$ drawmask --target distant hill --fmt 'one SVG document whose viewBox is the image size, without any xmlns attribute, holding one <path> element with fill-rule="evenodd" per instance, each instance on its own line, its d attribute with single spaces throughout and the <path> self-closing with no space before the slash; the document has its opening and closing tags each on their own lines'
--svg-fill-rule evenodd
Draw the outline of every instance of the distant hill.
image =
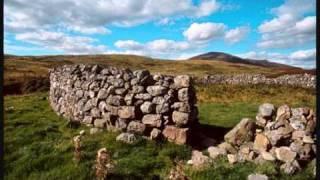
<svg viewBox="0 0 320 180">
<path fill-rule="evenodd" d="M 103 66 L 114 66 L 118 67 L 129 68 L 133 70 L 138 69 L 147 69 L 152 73 L 159 73 L 176 75 L 177 74 L 188 74 L 197 77 L 202 77 L 209 74 L 262 74 L 268 77 L 276 77 L 285 74 L 299 74 L 308 73 L 315 74 L 315 70 L 306 70 L 299 68 L 273 63 L 266 61 L 252 61 L 234 56 L 224 53 L 211 53 L 194 57 L 195 60 L 181 60 L 177 61 L 173 60 L 157 59 L 142 56 L 113 54 L 107 55 L 62 55 L 40 56 L 26 56 L 4 55 L 4 90 L 10 92 L 19 90 L 25 92 L 25 89 L 30 89 L 30 86 L 39 88 L 43 84 L 47 84 L 48 80 L 48 69 L 65 64 L 77 64 L 81 63 L 88 64 L 99 64 Z"/>
<path fill-rule="evenodd" d="M 233 63 L 245 64 L 259 66 L 264 67 L 268 67 L 287 68 L 291 68 L 302 69 L 300 68 L 291 66 L 283 64 L 272 62 L 271 62 L 267 60 L 257 60 L 241 58 L 240 57 L 225 53 L 221 52 L 209 52 L 204 54 L 203 54 L 190 58 L 190 60 L 211 60 L 228 62 Z"/>
</svg>

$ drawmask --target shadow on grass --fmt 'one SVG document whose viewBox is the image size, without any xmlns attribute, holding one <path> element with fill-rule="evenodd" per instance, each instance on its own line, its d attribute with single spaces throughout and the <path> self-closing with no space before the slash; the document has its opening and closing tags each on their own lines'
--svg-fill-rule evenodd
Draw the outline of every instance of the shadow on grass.
<svg viewBox="0 0 320 180">
<path fill-rule="evenodd" d="M 194 126 L 192 130 L 192 135 L 190 138 L 188 144 L 193 147 L 191 148 L 202 150 L 207 148 L 210 146 L 214 146 L 222 142 L 226 133 L 232 129 L 233 128 L 229 128 L 212 125 L 206 124 L 198 124 Z"/>
</svg>

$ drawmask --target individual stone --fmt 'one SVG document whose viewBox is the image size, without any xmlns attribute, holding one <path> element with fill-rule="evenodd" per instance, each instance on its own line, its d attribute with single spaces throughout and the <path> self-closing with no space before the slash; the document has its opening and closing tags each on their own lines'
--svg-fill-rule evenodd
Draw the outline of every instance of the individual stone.
<svg viewBox="0 0 320 180">
<path fill-rule="evenodd" d="M 124 99 L 126 103 L 126 105 L 130 106 L 131 104 L 132 106 L 133 102 L 134 94 L 128 93 L 130 94 L 126 94 L 124 98 Z"/>
<path fill-rule="evenodd" d="M 143 100 L 151 100 L 152 98 L 152 96 L 151 95 L 147 93 L 142 93 L 144 94 L 137 94 L 134 96 L 136 99 Z"/>
<path fill-rule="evenodd" d="M 106 103 L 110 105 L 119 106 L 124 105 L 125 101 L 124 103 L 124 98 L 122 96 L 116 95 L 110 95 L 107 99 Z"/>
<path fill-rule="evenodd" d="M 256 117 L 256 124 L 261 127 L 265 127 L 268 121 L 267 119 L 262 116 L 263 115 L 258 114 Z"/>
<path fill-rule="evenodd" d="M 303 139 L 302 139 L 304 143 L 311 144 L 315 143 L 314 142 L 314 140 L 309 136 L 305 136 L 307 135 L 303 136 Z"/>
<path fill-rule="evenodd" d="M 120 118 L 127 119 L 134 119 L 135 117 L 135 106 L 121 106 L 118 111 L 118 115 Z"/>
<path fill-rule="evenodd" d="M 288 162 L 292 162 L 295 158 L 297 154 L 297 153 L 293 151 L 288 147 L 282 146 L 283 147 L 276 148 L 275 151 L 277 159 L 281 160 L 279 161 Z"/>
<path fill-rule="evenodd" d="M 106 89 L 101 89 L 98 93 L 97 98 L 100 99 L 106 99 L 108 96 L 109 95 Z"/>
<path fill-rule="evenodd" d="M 305 130 L 307 121 L 306 120 L 304 116 L 294 116 L 289 119 L 291 127 L 296 130 Z"/>
<path fill-rule="evenodd" d="M 270 143 L 268 139 L 264 134 L 260 133 L 258 134 L 257 134 L 254 141 L 253 148 L 259 151 L 265 151 L 269 149 L 270 145 Z"/>
<path fill-rule="evenodd" d="M 300 169 L 301 169 L 299 163 L 295 160 L 296 161 L 288 162 L 287 162 L 280 166 L 280 169 L 283 170 L 284 173 L 291 175 L 293 174 Z"/>
<path fill-rule="evenodd" d="M 94 122 L 94 127 L 100 128 L 104 128 L 106 125 L 106 120 L 104 119 L 95 119 Z"/>
<path fill-rule="evenodd" d="M 92 117 L 97 118 L 101 117 L 101 111 L 97 108 L 96 107 L 91 109 L 91 113 Z"/>
<path fill-rule="evenodd" d="M 263 117 L 271 117 L 274 113 L 275 109 L 273 104 L 267 103 L 265 103 L 259 106 L 259 111 L 258 113 Z"/>
<path fill-rule="evenodd" d="M 172 114 L 172 119 L 174 123 L 176 123 L 177 126 L 182 126 L 187 124 L 189 120 L 189 115 L 190 114 L 177 111 L 174 111 Z"/>
<path fill-rule="evenodd" d="M 179 101 L 186 102 L 187 102 L 191 99 L 189 97 L 191 96 L 190 89 L 188 88 L 183 88 L 179 90 L 178 93 L 178 97 Z"/>
<path fill-rule="evenodd" d="M 178 144 L 185 144 L 187 141 L 187 137 L 189 129 L 190 128 L 179 128 L 174 126 L 168 125 L 167 125 L 162 132 L 163 136 L 169 140 L 169 141 L 174 142 Z"/>
<path fill-rule="evenodd" d="M 190 76 L 186 75 L 178 75 L 180 76 L 176 76 L 174 79 L 174 86 L 177 88 L 182 88 L 189 87 L 191 84 L 191 80 Z"/>
<path fill-rule="evenodd" d="M 276 159 L 272 154 L 266 151 L 262 151 L 261 154 L 262 158 L 268 161 L 275 161 Z"/>
<path fill-rule="evenodd" d="M 160 96 L 157 96 L 152 99 L 152 103 L 159 105 L 161 105 L 165 103 L 166 101 L 164 97 Z"/>
<path fill-rule="evenodd" d="M 250 141 L 253 139 L 253 134 L 255 130 L 255 125 L 254 121 L 248 118 L 244 118 L 230 131 L 224 136 L 225 141 L 231 144 L 240 146 L 243 142 Z"/>
<path fill-rule="evenodd" d="M 218 147 L 210 146 L 208 149 L 209 156 L 213 159 L 214 159 L 221 155 L 226 155 L 227 153 L 228 152 L 224 149 Z"/>
<path fill-rule="evenodd" d="M 263 174 L 251 174 L 246 178 L 249 180 L 268 180 L 269 179 L 268 176 L 267 176 Z"/>
<path fill-rule="evenodd" d="M 301 139 L 306 135 L 306 131 L 300 130 L 296 131 L 293 131 L 292 134 L 292 139 L 294 140 Z"/>
<path fill-rule="evenodd" d="M 166 114 L 170 111 L 170 107 L 168 103 L 163 103 L 165 104 L 157 105 L 156 106 L 156 113 L 159 114 Z"/>
<path fill-rule="evenodd" d="M 144 131 L 146 127 L 145 124 L 141 123 L 137 121 L 132 121 L 128 124 L 127 128 L 128 132 L 136 133 L 139 134 L 143 134 Z"/>
<path fill-rule="evenodd" d="M 131 133 L 122 133 L 116 137 L 116 140 L 119 141 L 129 144 L 133 144 L 137 142 L 137 139 L 135 135 Z"/>
<path fill-rule="evenodd" d="M 85 124 L 92 124 L 93 122 L 93 117 L 91 116 L 85 116 L 82 122 Z"/>
<path fill-rule="evenodd" d="M 229 163 L 232 164 L 236 163 L 238 160 L 237 155 L 233 154 L 227 154 L 227 158 Z"/>
<path fill-rule="evenodd" d="M 161 130 L 157 129 L 158 128 L 153 128 L 150 134 L 150 139 L 155 140 L 155 139 L 159 139 L 159 138 L 161 135 Z"/>
<path fill-rule="evenodd" d="M 185 112 L 187 113 L 191 112 L 191 108 L 189 104 L 184 102 L 176 102 L 170 107 L 173 108 L 175 110 L 177 110 L 181 112 Z"/>
<path fill-rule="evenodd" d="M 142 119 L 142 123 L 147 125 L 151 127 L 161 127 L 162 119 L 161 115 L 157 114 L 148 114 L 144 115 Z"/>
<path fill-rule="evenodd" d="M 226 142 L 224 142 L 218 145 L 218 147 L 222 149 L 226 150 L 227 154 L 228 153 L 234 154 L 237 153 L 237 149 L 230 144 Z"/>
<path fill-rule="evenodd" d="M 118 116 L 118 112 L 119 108 L 116 106 L 108 105 L 105 107 L 106 111 L 110 112 L 111 115 Z"/>
<path fill-rule="evenodd" d="M 89 132 L 92 136 L 92 134 L 96 134 L 101 132 L 104 131 L 100 128 L 93 127 L 95 128 L 90 128 L 90 132 Z"/>
<path fill-rule="evenodd" d="M 143 93 L 144 93 L 145 90 L 143 86 L 132 86 L 132 93 L 136 94 Z"/>
<path fill-rule="evenodd" d="M 141 112 L 145 114 L 148 114 L 153 113 L 155 109 L 155 105 L 149 101 L 145 101 L 140 107 Z"/>
<path fill-rule="evenodd" d="M 299 149 L 297 149 L 298 156 L 298 160 L 306 161 L 311 160 L 312 157 L 314 157 L 315 153 L 311 152 L 313 151 L 312 149 L 312 145 L 310 144 L 304 144 L 304 145 L 299 147 Z"/>
<path fill-rule="evenodd" d="M 127 90 L 124 88 L 117 88 L 119 89 L 115 89 L 115 94 L 123 96 L 127 93 Z"/>
<path fill-rule="evenodd" d="M 167 88 L 162 86 L 148 86 L 150 87 L 146 87 L 148 88 L 146 89 L 149 94 L 153 96 L 157 96 L 165 94 L 167 92 Z"/>
<path fill-rule="evenodd" d="M 283 105 L 281 106 L 277 109 L 276 120 L 276 121 L 281 120 L 285 120 L 290 118 L 291 116 L 291 110 L 289 106 L 287 105 Z"/>
<path fill-rule="evenodd" d="M 211 161 L 212 162 L 208 156 L 203 155 L 203 153 L 202 152 L 197 150 L 193 150 L 192 152 L 192 156 L 191 158 L 192 164 L 194 168 L 202 168 L 206 166 L 210 165 Z"/>
<path fill-rule="evenodd" d="M 103 112 L 106 108 L 107 105 L 105 101 L 101 101 L 101 103 L 100 101 L 98 106 L 99 110 L 101 110 Z"/>
</svg>

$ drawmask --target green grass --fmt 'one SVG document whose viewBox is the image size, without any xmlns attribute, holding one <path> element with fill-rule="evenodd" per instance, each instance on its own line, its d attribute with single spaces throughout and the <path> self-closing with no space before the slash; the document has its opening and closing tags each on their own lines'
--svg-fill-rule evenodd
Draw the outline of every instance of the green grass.
<svg viewBox="0 0 320 180">
<path fill-rule="evenodd" d="M 306 106 L 315 109 L 316 107 L 316 93 L 314 89 L 307 89 L 295 87 L 268 85 L 250 85 L 246 86 L 240 85 L 220 85 L 196 86 L 199 111 L 199 118 L 201 123 L 225 127 L 234 127 L 241 119 L 246 117 L 254 119 L 257 113 L 259 105 L 263 103 L 272 103 L 277 107 L 284 104 L 287 104 L 291 107 L 301 107 Z"/>
<path fill-rule="evenodd" d="M 57 116 L 51 109 L 46 98 L 48 93 L 34 93 L 29 95 L 11 96 L 5 96 L 4 108 L 13 107 L 15 109 L 5 111 L 4 129 L 5 133 L 4 159 L 5 165 L 5 179 L 93 179 L 94 175 L 93 167 L 97 150 L 104 147 L 111 151 L 113 161 L 117 162 L 115 172 L 109 179 L 151 179 L 157 177 L 164 178 L 173 166 L 175 160 L 190 160 L 191 148 L 187 145 L 182 146 L 169 143 L 157 143 L 141 139 L 137 144 L 131 145 L 115 142 L 116 133 L 104 133 L 95 135 L 86 135 L 83 141 L 84 155 L 82 161 L 77 165 L 73 160 L 73 152 L 72 137 L 84 128 L 88 134 L 88 128 L 84 126 L 74 129 L 68 127 L 65 120 Z M 284 87 L 266 86 L 236 86 L 214 85 L 205 87 L 196 87 L 199 101 L 200 123 L 226 127 L 232 127 L 244 117 L 255 117 L 259 103 L 270 102 L 279 105 L 285 102 L 294 107 L 305 106 L 315 107 L 315 99 L 314 90 Z M 220 158 L 213 167 L 198 171 L 186 167 L 186 173 L 193 179 L 245 179 L 250 173 L 259 172 L 267 174 L 272 179 L 312 179 L 312 165 L 293 176 L 287 176 L 279 172 L 275 164 L 268 164 L 257 166 L 250 163 L 243 163 L 230 166 L 224 158 Z"/>
<path fill-rule="evenodd" d="M 82 129 L 88 130 L 88 128 L 82 126 L 77 129 L 70 129 L 66 124 L 64 119 L 58 117 L 50 108 L 47 100 L 41 99 L 48 95 L 44 93 L 39 93 L 30 95 L 16 96 L 9 96 L 5 97 L 5 107 L 14 107 L 14 110 L 10 110 L 5 113 L 5 124 L 4 128 L 5 134 L 5 145 L 4 149 L 5 153 L 4 159 L 5 163 L 5 173 L 6 179 L 91 179 L 95 176 L 93 166 L 97 150 L 105 146 L 111 153 L 113 158 L 117 163 L 117 167 L 114 174 L 111 178 L 115 179 L 120 178 L 151 178 L 157 176 L 161 177 L 165 176 L 173 165 L 173 159 L 186 160 L 190 157 L 191 149 L 187 146 L 181 146 L 170 143 L 164 143 L 158 144 L 154 142 L 141 139 L 137 144 L 129 145 L 115 141 L 116 133 L 105 133 L 94 135 L 86 135 L 83 141 L 84 147 L 83 151 L 84 153 L 83 160 L 78 164 L 74 163 L 73 158 L 73 152 L 72 137 Z"/>
</svg>

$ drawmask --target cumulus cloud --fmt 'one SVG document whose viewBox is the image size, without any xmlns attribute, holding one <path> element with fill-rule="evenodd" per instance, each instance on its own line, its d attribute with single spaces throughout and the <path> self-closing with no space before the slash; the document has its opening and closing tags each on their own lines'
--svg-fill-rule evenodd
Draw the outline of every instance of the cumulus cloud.
<svg viewBox="0 0 320 180">
<path fill-rule="evenodd" d="M 158 20 L 164 18 L 172 16 L 179 16 L 196 18 L 210 15 L 211 14 L 219 9 L 219 4 L 214 0 L 206 0 L 196 4 L 189 0 L 126 0 L 122 1 L 108 0 L 94 0 L 90 1 L 82 0 L 61 0 L 49 1 L 35 0 L 31 3 L 26 0 L 9 0 L 4 2 L 4 15 L 5 19 L 4 23 L 5 31 L 12 32 L 22 32 L 29 31 L 33 29 L 43 29 L 61 25 L 67 26 L 76 31 L 87 33 L 103 33 L 110 32 L 104 27 L 112 24 L 122 26 L 132 26 L 154 20 Z"/>
<path fill-rule="evenodd" d="M 207 22 L 205 23 L 193 23 L 188 29 L 183 32 L 183 34 L 187 39 L 189 41 L 195 43 L 201 44 L 208 43 L 209 41 L 223 37 L 226 26 L 222 23 L 217 23 Z"/>
<path fill-rule="evenodd" d="M 245 53 L 239 54 L 236 55 L 243 58 L 244 58 L 260 60 L 269 60 L 274 62 L 286 64 L 305 68 L 315 68 L 316 60 L 316 49 L 309 49 L 305 50 L 301 50 L 295 51 L 289 54 L 273 53 L 262 51 L 257 52 L 255 51 L 250 51 Z"/>
<path fill-rule="evenodd" d="M 244 27 L 240 27 L 233 29 L 232 29 L 226 32 L 224 37 L 226 42 L 231 43 L 229 44 L 233 44 L 236 43 L 240 41 L 247 35 L 250 30 L 250 28 L 246 26 L 242 26 Z"/>
<path fill-rule="evenodd" d="M 121 40 L 117 41 L 114 45 L 120 49 L 123 50 L 124 54 L 128 54 L 145 55 L 153 57 L 159 57 L 164 58 L 173 57 L 177 53 L 185 52 L 194 48 L 196 47 L 194 46 L 189 43 L 185 41 L 177 41 L 165 39 L 158 39 L 156 40 L 150 41 L 142 44 L 136 41 L 130 40 Z"/>
<path fill-rule="evenodd" d="M 310 49 L 308 50 L 302 50 L 296 51 L 290 54 L 290 56 L 289 56 L 291 59 L 305 61 L 315 61 L 316 57 L 316 49 Z"/>
<path fill-rule="evenodd" d="M 67 54 L 82 54 L 101 53 L 105 51 L 107 47 L 103 45 L 96 45 L 92 44 L 97 40 L 87 37 L 79 36 L 70 36 L 61 32 L 56 32 L 44 31 L 40 31 L 23 33 L 16 35 L 16 40 L 18 40 L 30 43 L 46 49 L 60 51 Z"/>
<path fill-rule="evenodd" d="M 284 4 L 278 7 L 271 10 L 271 11 L 276 17 L 268 21 L 263 22 L 258 28 L 258 29 L 262 36 L 261 40 L 258 42 L 257 46 L 261 48 L 284 48 L 291 47 L 304 44 L 311 41 L 315 41 L 316 27 L 316 16 L 310 16 L 304 17 L 305 14 L 315 11 L 315 0 L 287 0 Z"/>
</svg>

